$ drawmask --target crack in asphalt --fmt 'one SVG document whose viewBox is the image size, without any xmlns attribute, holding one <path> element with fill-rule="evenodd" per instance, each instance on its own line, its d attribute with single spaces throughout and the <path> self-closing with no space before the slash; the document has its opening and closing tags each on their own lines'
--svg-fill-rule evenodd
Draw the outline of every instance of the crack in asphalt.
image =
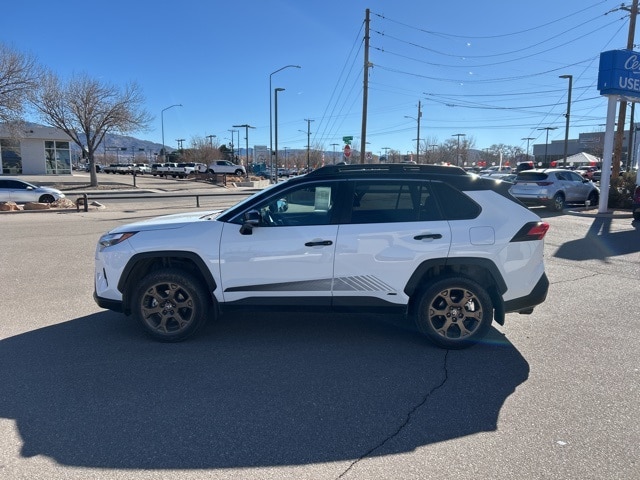
<svg viewBox="0 0 640 480">
<path fill-rule="evenodd" d="M 409 424 L 414 413 L 424 406 L 432 395 L 438 390 L 443 387 L 448 380 L 448 357 L 450 350 L 446 350 L 444 356 L 443 369 L 444 377 L 440 383 L 427 392 L 420 402 L 419 402 L 407 413 L 405 421 L 392 433 L 385 438 L 379 443 L 371 448 L 366 452 L 350 464 L 337 478 L 340 479 L 346 475 L 360 462 L 371 455 L 372 453 L 381 448 L 390 441 L 399 435 Z"/>
</svg>

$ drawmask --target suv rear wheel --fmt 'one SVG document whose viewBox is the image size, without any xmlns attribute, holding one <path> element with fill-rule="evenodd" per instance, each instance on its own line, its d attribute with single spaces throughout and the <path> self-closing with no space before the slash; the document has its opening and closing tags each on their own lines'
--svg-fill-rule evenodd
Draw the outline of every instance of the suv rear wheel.
<svg viewBox="0 0 640 480">
<path fill-rule="evenodd" d="M 564 208 L 565 204 L 565 199 L 564 195 L 560 193 L 556 193 L 553 198 L 551 203 L 549 207 L 553 211 L 557 212 L 561 212 Z"/>
<path fill-rule="evenodd" d="M 474 344 L 486 334 L 490 327 L 493 317 L 493 307 L 491 299 L 487 292 L 481 285 L 474 281 L 463 277 L 452 277 L 441 278 L 427 287 L 420 296 L 415 319 L 418 329 L 438 346 L 450 349 L 466 348 Z"/>
<path fill-rule="evenodd" d="M 172 342 L 184 340 L 195 332 L 205 323 L 209 311 L 206 292 L 201 283 L 190 274 L 180 270 L 165 270 L 150 273 L 142 279 L 140 283 L 133 293 L 131 305 L 133 314 L 149 334 L 157 340 Z"/>
</svg>

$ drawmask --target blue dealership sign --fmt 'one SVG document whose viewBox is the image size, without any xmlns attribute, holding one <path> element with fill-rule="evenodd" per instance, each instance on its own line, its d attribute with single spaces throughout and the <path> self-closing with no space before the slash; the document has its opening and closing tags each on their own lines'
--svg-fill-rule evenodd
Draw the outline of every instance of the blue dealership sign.
<svg viewBox="0 0 640 480">
<path fill-rule="evenodd" d="M 617 95 L 629 98 L 634 98 L 640 101 L 640 53 L 630 50 L 614 50 L 601 53 L 598 80 L 598 88 L 602 95 Z"/>
</svg>

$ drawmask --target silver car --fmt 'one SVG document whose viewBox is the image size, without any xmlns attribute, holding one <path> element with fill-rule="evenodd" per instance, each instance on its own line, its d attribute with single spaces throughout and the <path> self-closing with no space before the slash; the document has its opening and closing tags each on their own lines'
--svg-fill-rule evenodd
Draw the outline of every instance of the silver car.
<svg viewBox="0 0 640 480">
<path fill-rule="evenodd" d="M 600 191 L 597 186 L 574 171 L 562 169 L 534 169 L 519 172 L 510 191 L 512 195 L 527 205 L 545 206 L 554 211 L 562 211 L 567 204 L 598 205 Z"/>
<path fill-rule="evenodd" d="M 61 198 L 65 198 L 65 194 L 59 190 L 53 188 L 37 186 L 16 178 L 6 177 L 0 177 L 0 201 L 11 201 L 17 203 L 35 202 L 46 203 L 51 203 Z"/>
</svg>

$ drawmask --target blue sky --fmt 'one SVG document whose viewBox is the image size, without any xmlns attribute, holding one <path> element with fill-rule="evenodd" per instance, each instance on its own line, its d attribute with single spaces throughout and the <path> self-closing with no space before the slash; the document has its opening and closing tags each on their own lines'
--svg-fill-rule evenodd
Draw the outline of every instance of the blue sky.
<svg viewBox="0 0 640 480">
<path fill-rule="evenodd" d="M 242 2 L 197 1 L 163 2 L 142 0 L 99 2 L 73 1 L 39 2 L 12 2 L 4 6 L 0 40 L 23 52 L 33 54 L 42 63 L 64 77 L 81 72 L 119 86 L 135 80 L 144 92 L 147 109 L 155 118 L 148 131 L 133 133 L 136 137 L 161 143 L 161 110 L 176 103 L 184 105 L 164 111 L 165 143 L 176 149 L 176 140 L 215 135 L 219 143 L 230 143 L 232 125 L 249 124 L 249 145 L 269 145 L 269 78 L 273 86 L 286 89 L 278 94 L 278 147 L 306 148 L 308 125 L 311 132 L 311 145 L 342 149 L 342 136 L 352 136 L 359 147 L 361 134 L 364 17 L 368 7 L 371 14 L 367 149 L 379 155 L 387 147 L 403 152 L 415 151 L 418 103 L 422 106 L 420 138 L 437 145 L 462 132 L 480 149 L 499 143 L 526 147 L 525 137 L 534 137 L 529 143 L 544 143 L 545 127 L 559 127 L 550 133 L 549 140 L 563 140 L 568 83 L 558 75 L 574 75 L 570 136 L 605 129 L 606 99 L 596 90 L 599 52 L 627 47 L 628 13 L 618 9 L 621 0 L 580 0 L 523 2 L 510 0 L 440 2 L 407 0 L 360 0 L 309 2 L 302 0 L 246 0 Z M 245 146 L 245 128 L 233 142 Z M 292 63 L 302 68 L 287 68 L 271 76 L 272 72 Z"/>
</svg>

